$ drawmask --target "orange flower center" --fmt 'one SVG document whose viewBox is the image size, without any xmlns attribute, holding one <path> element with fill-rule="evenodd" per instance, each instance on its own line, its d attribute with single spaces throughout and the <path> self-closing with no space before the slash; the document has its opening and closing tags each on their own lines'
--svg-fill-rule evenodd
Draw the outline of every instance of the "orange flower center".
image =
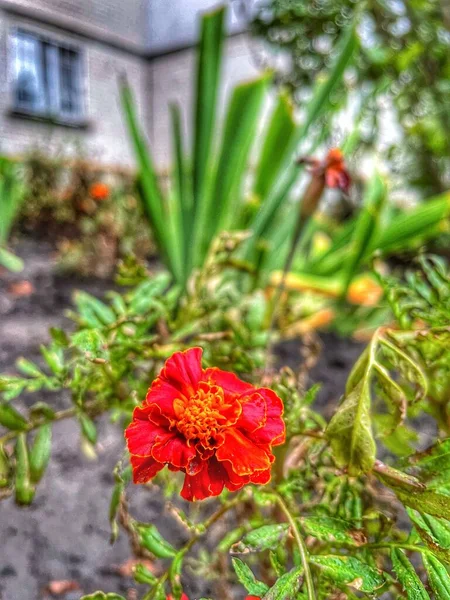
<svg viewBox="0 0 450 600">
<path fill-rule="evenodd" d="M 215 385 L 211 385 L 206 382 L 200 382 L 197 390 L 194 395 L 174 400 L 174 408 L 177 419 L 176 425 L 178 429 L 188 441 L 198 441 L 205 447 L 209 448 L 214 447 L 217 443 L 217 437 L 221 432 L 225 426 L 229 425 L 229 419 L 223 411 L 232 407 L 225 403 L 223 389 Z"/>
</svg>

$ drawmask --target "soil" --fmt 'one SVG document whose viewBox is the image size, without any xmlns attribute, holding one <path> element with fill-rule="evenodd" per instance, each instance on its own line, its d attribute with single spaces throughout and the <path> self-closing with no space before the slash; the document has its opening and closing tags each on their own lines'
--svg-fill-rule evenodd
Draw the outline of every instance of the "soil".
<svg viewBox="0 0 450 600">
<path fill-rule="evenodd" d="M 128 540 L 122 534 L 113 546 L 109 545 L 110 529 L 108 519 L 108 509 L 113 482 L 112 469 L 123 453 L 124 443 L 120 429 L 105 417 L 98 422 L 99 440 L 96 459 L 88 459 L 80 450 L 80 436 L 77 424 L 71 420 L 54 423 L 52 459 L 32 505 L 26 508 L 19 508 L 10 497 L 0 503 L 0 600 L 43 600 L 51 598 L 45 587 L 52 581 L 74 580 L 81 588 L 58 596 L 64 600 L 78 600 L 80 595 L 98 590 L 112 591 L 126 595 L 136 586 L 131 578 L 119 574 L 117 567 L 124 564 L 131 556 Z M 0 273 L 0 372 L 14 372 L 14 362 L 20 355 L 40 362 L 39 345 L 49 340 L 48 329 L 52 326 L 71 327 L 71 323 L 63 314 L 71 305 L 71 297 L 74 289 L 83 289 L 99 297 L 113 284 L 101 280 L 66 277 L 58 273 L 51 245 L 43 241 L 22 240 L 15 250 L 25 260 L 25 269 L 21 274 Z M 320 381 L 323 385 L 317 401 L 322 412 L 330 414 L 343 391 L 349 369 L 361 351 L 361 344 L 326 333 L 320 338 L 325 350 L 310 374 L 312 381 Z M 186 535 L 163 510 L 163 501 L 157 490 L 151 493 L 136 486 L 133 490 L 131 500 L 133 514 L 147 522 L 156 522 L 167 539 L 178 545 L 185 541 Z M 70 406 L 70 401 L 66 394 L 45 392 L 19 398 L 17 405 L 19 409 L 40 400 L 46 400 L 58 409 Z M 299 342 L 293 341 L 277 347 L 279 362 L 297 369 L 302 360 Z M 198 585 L 199 577 L 192 576 L 185 590 L 192 599 L 212 592 Z M 12 293 L 12 284 L 24 280 L 29 281 L 35 290 L 29 295 L 18 296 Z"/>
</svg>

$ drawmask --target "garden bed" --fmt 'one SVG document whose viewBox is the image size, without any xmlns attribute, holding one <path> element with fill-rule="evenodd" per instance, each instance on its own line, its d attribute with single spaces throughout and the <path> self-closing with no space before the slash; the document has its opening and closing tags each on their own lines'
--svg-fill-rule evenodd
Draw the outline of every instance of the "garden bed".
<svg viewBox="0 0 450 600">
<path fill-rule="evenodd" d="M 49 583 L 56 580 L 74 580 L 85 593 L 96 589 L 113 590 L 123 593 L 135 586 L 131 577 L 123 576 L 123 565 L 131 556 L 128 541 L 123 533 L 112 547 L 109 543 L 108 507 L 113 483 L 112 470 L 123 451 L 124 443 L 118 426 L 110 423 L 106 415 L 99 422 L 98 459 L 87 459 L 80 450 L 79 424 L 72 420 L 55 423 L 52 457 L 45 479 L 52 484 L 39 485 L 35 500 L 29 508 L 18 508 L 12 498 L 3 502 L 0 535 L 2 540 L 8 540 L 0 547 L 0 597 L 4 600 L 31 600 L 51 597 L 45 590 Z M 25 262 L 26 268 L 19 276 L 3 272 L 0 281 L 0 365 L 2 372 L 13 372 L 15 359 L 21 356 L 39 362 L 39 344 L 49 341 L 48 328 L 52 326 L 71 326 L 64 313 L 71 305 L 71 294 L 76 289 L 83 289 L 98 297 L 113 286 L 112 282 L 95 279 L 81 279 L 58 274 L 51 245 L 27 239 L 17 244 L 15 249 Z M 311 372 L 311 380 L 323 383 L 318 399 L 322 412 L 329 415 L 343 390 L 349 370 L 361 350 L 360 344 L 325 333 L 320 339 L 326 349 Z M 133 513 L 148 522 L 158 522 L 163 534 L 176 544 L 182 542 L 183 530 L 177 530 L 172 519 L 161 520 L 162 500 L 158 492 L 150 494 L 137 487 L 132 495 Z M 281 344 L 277 349 L 280 365 L 286 364 L 296 369 L 301 363 L 301 347 L 297 340 Z M 44 399 L 58 409 L 69 406 L 67 394 L 41 392 L 29 398 L 29 404 Z M 17 283 L 24 280 L 31 284 L 27 294 L 17 295 Z M 66 600 L 80 598 L 80 589 L 60 596 Z M 25 394 L 18 404 L 28 401 Z M 190 591 L 193 596 L 198 590 L 193 587 Z"/>
</svg>

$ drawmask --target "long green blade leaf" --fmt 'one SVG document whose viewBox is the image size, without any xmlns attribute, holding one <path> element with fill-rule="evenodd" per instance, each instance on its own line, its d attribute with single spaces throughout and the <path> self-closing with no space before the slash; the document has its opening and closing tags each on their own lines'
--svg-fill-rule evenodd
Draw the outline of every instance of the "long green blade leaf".
<svg viewBox="0 0 450 600">
<path fill-rule="evenodd" d="M 201 201 L 206 181 L 212 148 L 212 142 L 216 119 L 216 109 L 218 94 L 218 88 L 224 36 L 224 24 L 225 10 L 223 7 L 203 16 L 200 41 L 197 58 L 197 67 L 196 94 L 194 120 L 193 182 L 194 198 L 194 203 L 200 203 Z"/>
</svg>

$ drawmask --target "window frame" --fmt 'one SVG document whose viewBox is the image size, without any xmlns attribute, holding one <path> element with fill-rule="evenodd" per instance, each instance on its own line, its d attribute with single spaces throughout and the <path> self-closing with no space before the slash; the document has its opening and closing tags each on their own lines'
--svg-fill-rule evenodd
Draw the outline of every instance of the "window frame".
<svg viewBox="0 0 450 600">
<path fill-rule="evenodd" d="M 53 36 L 45 32 L 39 31 L 27 26 L 17 25 L 10 29 L 8 37 L 8 74 L 11 114 L 37 120 L 49 122 L 72 127 L 86 127 L 88 104 L 86 80 L 87 75 L 85 51 L 80 45 L 71 41 L 62 40 L 57 34 Z M 17 78 L 17 53 L 18 41 L 21 35 L 28 36 L 36 41 L 42 51 L 42 44 L 47 44 L 55 48 L 58 54 L 58 61 L 55 73 L 58 82 L 61 76 L 60 50 L 64 49 L 76 53 L 77 57 L 77 71 L 76 76 L 77 92 L 79 107 L 76 113 L 65 112 L 61 106 L 61 90 L 58 90 L 58 108 L 54 110 L 45 98 L 43 109 L 35 109 L 18 103 L 16 94 Z M 44 78 L 44 65 L 42 59 L 40 61 Z M 46 84 L 42 83 L 42 91 L 46 92 Z"/>
</svg>

